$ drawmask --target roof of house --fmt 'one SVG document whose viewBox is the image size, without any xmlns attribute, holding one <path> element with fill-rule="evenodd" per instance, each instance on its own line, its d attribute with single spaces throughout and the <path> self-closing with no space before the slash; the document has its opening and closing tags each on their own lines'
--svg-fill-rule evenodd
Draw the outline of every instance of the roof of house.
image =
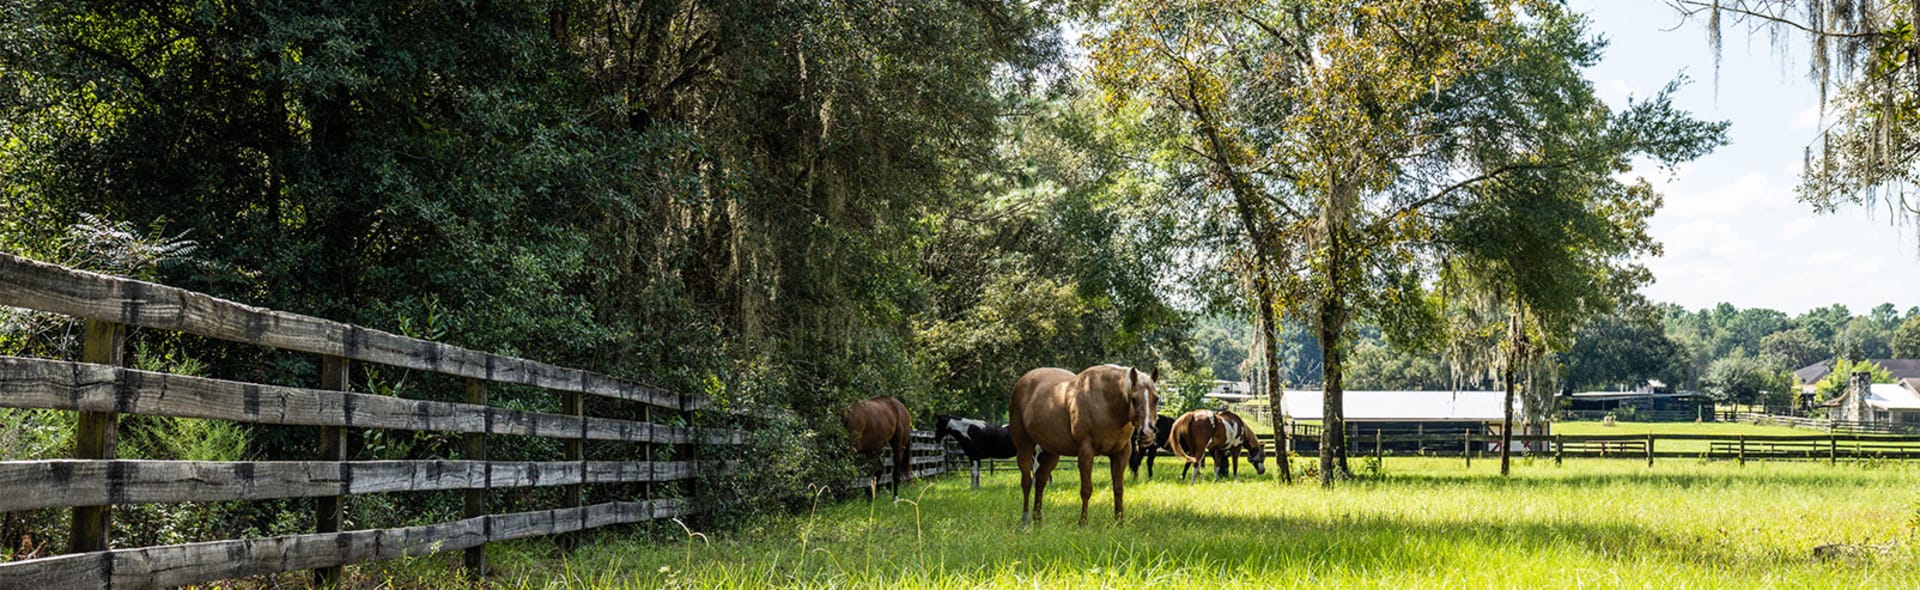
<svg viewBox="0 0 1920 590">
<path fill-rule="evenodd" d="M 1868 405 L 1881 409 L 1920 410 L 1920 393 L 1902 384 L 1873 384 L 1870 388 L 1867 399 Z"/>
<path fill-rule="evenodd" d="M 1869 359 L 1867 360 L 1888 370 L 1896 380 L 1911 378 L 1920 378 L 1920 359 Z M 1826 360 L 1795 370 L 1794 373 L 1802 384 L 1812 384 L 1825 377 L 1832 370 L 1833 360 Z"/>
<path fill-rule="evenodd" d="M 1347 421 L 1400 421 L 1409 422 L 1438 421 L 1498 421 L 1503 419 L 1502 403 L 1504 391 L 1345 391 L 1344 396 L 1344 416 Z M 1322 392 L 1317 390 L 1288 390 L 1283 393 L 1283 407 L 1288 416 L 1296 420 L 1322 420 L 1323 399 Z M 1516 416 L 1521 415 L 1521 400 L 1515 399 Z"/>
</svg>

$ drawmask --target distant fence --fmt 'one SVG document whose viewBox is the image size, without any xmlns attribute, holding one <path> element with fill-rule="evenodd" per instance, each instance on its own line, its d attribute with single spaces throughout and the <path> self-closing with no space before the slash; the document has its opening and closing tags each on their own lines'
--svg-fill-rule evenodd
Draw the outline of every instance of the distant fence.
<svg viewBox="0 0 1920 590">
<path fill-rule="evenodd" d="M 700 446 L 741 444 L 740 431 L 686 426 L 708 407 L 707 400 L 579 370 L 477 351 L 297 314 L 261 309 L 186 290 L 59 267 L 0 253 L 0 304 L 85 319 L 83 362 L 0 356 L 0 406 L 79 412 L 73 460 L 0 461 L 0 512 L 72 507 L 71 554 L 0 564 L 0 588 L 150 588 L 311 569 L 322 585 L 336 582 L 343 565 L 464 549 L 469 569 L 484 571 L 484 543 L 688 515 L 697 474 L 710 466 L 699 459 Z M 321 454 L 312 461 L 136 461 L 115 459 L 116 417 L 120 414 L 200 418 L 256 424 L 317 426 Z M 114 505 L 275 499 L 313 497 L 317 531 L 310 534 L 134 548 L 110 548 L 110 520 Z M 318 355 L 322 374 L 316 387 L 283 387 L 125 369 L 125 338 L 129 327 L 150 328 Z M 343 495 L 427 490 L 465 490 L 462 520 L 401 528 L 341 531 Z M 463 434 L 461 460 L 349 461 L 348 429 L 390 429 Z M 465 403 L 428 401 L 348 392 L 348 368 L 353 361 L 464 378 Z M 484 501 L 491 490 L 561 485 L 564 505 L 555 509 L 488 515 Z M 488 461 L 488 436 L 546 437 L 563 440 L 562 456 L 552 461 Z M 529 386 L 557 393 L 563 414 L 488 406 L 489 383 Z M 640 483 L 645 491 L 639 500 L 583 504 L 585 484 Z M 637 443 L 645 460 L 591 460 L 583 451 L 586 440 Z M 589 395 L 625 402 L 622 418 L 587 416 L 583 400 Z M 657 447 L 666 447 L 672 460 L 655 460 Z"/>
<path fill-rule="evenodd" d="M 1829 432 L 1825 434 L 1793 435 L 1657 434 L 1561 435 L 1516 435 L 1512 437 L 1514 456 L 1551 457 L 1557 460 L 1567 457 L 1646 459 L 1650 464 L 1657 458 L 1688 458 L 1710 460 L 1874 460 L 1897 460 L 1920 459 L 1920 436 Z M 1449 436 L 1440 434 L 1355 436 L 1348 439 L 1348 455 L 1445 456 L 1472 458 L 1498 456 L 1500 435 L 1464 433 Z M 1293 442 L 1317 442 L 1317 434 L 1294 434 Z M 1272 438 L 1262 435 L 1263 441 L 1271 444 Z"/>
<path fill-rule="evenodd" d="M 1865 433 L 1920 434 L 1920 424 L 1908 424 L 1881 422 L 1865 422 L 1843 421 L 1771 414 L 1739 413 L 1734 416 L 1734 420 L 1745 423 L 1844 432 Z"/>
</svg>

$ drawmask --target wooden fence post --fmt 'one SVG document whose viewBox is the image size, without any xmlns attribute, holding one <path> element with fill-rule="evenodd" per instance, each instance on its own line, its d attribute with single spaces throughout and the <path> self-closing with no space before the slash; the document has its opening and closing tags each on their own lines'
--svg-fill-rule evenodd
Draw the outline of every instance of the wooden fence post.
<svg viewBox="0 0 1920 590">
<path fill-rule="evenodd" d="M 1655 458 L 1655 436 L 1650 430 L 1647 435 L 1646 444 L 1646 457 L 1648 467 L 1653 467 Z"/>
<path fill-rule="evenodd" d="M 1738 447 L 1737 456 L 1739 465 L 1744 466 L 1746 459 L 1746 445 L 1744 437 L 1744 433 L 1738 436 Z"/>
<path fill-rule="evenodd" d="M 1830 465 L 1837 465 L 1837 436 L 1831 428 L 1829 430 L 1829 459 Z"/>
<path fill-rule="evenodd" d="M 580 418 L 580 436 L 576 438 L 566 438 L 563 453 L 563 460 L 580 464 L 580 484 L 571 484 L 563 489 L 563 499 L 560 503 L 569 507 L 581 507 L 586 504 L 586 485 L 584 481 L 588 475 L 588 454 L 586 454 L 586 439 L 588 435 L 586 396 L 577 392 L 562 392 L 561 397 L 561 407 L 566 415 Z"/>
<path fill-rule="evenodd" d="M 464 518 L 486 517 L 486 497 L 491 485 L 491 465 L 487 464 L 483 469 L 484 478 L 483 487 L 466 489 L 464 493 Z M 476 580 L 486 576 L 485 542 L 464 551 L 464 566 L 469 577 Z M 463 436 L 465 458 L 469 460 L 487 462 L 485 433 L 468 433 Z M 466 403 L 484 406 L 488 405 L 486 383 L 480 379 L 468 378 L 466 382 Z M 490 537 L 490 523 L 484 528 Z M 489 408 L 487 421 L 491 423 L 491 412 Z"/>
<path fill-rule="evenodd" d="M 1375 437 L 1375 465 L 1380 467 L 1383 460 L 1383 455 L 1381 439 L 1381 433 L 1380 429 L 1376 428 Z"/>
<path fill-rule="evenodd" d="M 1553 439 L 1554 451 L 1554 458 L 1556 466 L 1561 465 L 1563 460 L 1564 444 L 1560 434 L 1555 434 Z"/>
<path fill-rule="evenodd" d="M 113 459 L 117 457 L 117 415 L 110 412 L 80 412 L 74 439 L 74 458 L 79 459 Z M 72 513 L 70 546 L 75 553 L 108 550 L 112 505 L 75 507 Z M 124 364 L 125 327 L 114 323 L 88 319 L 85 324 L 82 360 L 88 363 L 119 366 Z"/>
<path fill-rule="evenodd" d="M 343 518 L 343 496 L 323 496 L 315 499 L 317 533 L 332 533 L 340 531 Z M 347 431 L 345 427 L 328 426 L 320 428 L 320 452 L 317 460 L 343 462 L 348 459 Z M 321 359 L 321 389 L 345 391 L 349 389 L 349 359 L 324 354 Z M 342 569 L 340 565 L 314 569 L 316 587 L 338 587 L 341 579 Z"/>
<path fill-rule="evenodd" d="M 1471 428 L 1463 431 L 1463 455 L 1465 458 L 1465 464 L 1468 469 L 1471 469 L 1472 453 Z"/>
</svg>

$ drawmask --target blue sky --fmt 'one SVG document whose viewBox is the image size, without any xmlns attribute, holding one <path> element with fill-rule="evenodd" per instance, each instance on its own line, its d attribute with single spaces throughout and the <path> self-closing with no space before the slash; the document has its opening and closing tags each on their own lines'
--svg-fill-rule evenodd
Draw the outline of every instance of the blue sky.
<svg viewBox="0 0 1920 590">
<path fill-rule="evenodd" d="M 1817 136 L 1821 123 L 1817 87 L 1806 78 L 1805 52 L 1797 49 L 1783 61 L 1764 33 L 1749 35 L 1744 29 L 1728 27 L 1717 81 L 1704 29 L 1696 22 L 1681 23 L 1679 15 L 1659 0 L 1571 0 L 1570 6 L 1589 15 L 1591 30 L 1610 40 L 1603 62 L 1587 72 L 1602 97 L 1619 107 L 1629 96 L 1646 97 L 1683 73 L 1694 80 L 1676 95 L 1676 103 L 1701 118 L 1731 122 L 1728 146 L 1670 173 L 1648 165 L 1634 171 L 1661 187 L 1667 205 L 1651 220 L 1651 232 L 1664 245 L 1665 255 L 1643 261 L 1653 272 L 1657 281 L 1643 290 L 1649 298 L 1697 309 L 1725 301 L 1741 307 L 1769 307 L 1792 314 L 1838 302 L 1859 314 L 1884 301 L 1903 309 L 1920 304 L 1920 252 L 1912 225 L 1896 225 L 1889 212 L 1853 207 L 1822 216 L 1793 197 L 1804 149 Z"/>
</svg>

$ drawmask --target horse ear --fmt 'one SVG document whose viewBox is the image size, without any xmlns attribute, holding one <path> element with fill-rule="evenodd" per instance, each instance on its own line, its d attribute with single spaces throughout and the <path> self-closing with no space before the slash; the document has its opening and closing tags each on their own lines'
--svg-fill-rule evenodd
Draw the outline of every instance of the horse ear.
<svg viewBox="0 0 1920 590">
<path fill-rule="evenodd" d="M 1160 371 L 1158 367 L 1155 367 L 1150 375 L 1150 379 L 1157 384 L 1159 380 L 1160 375 Z"/>
<path fill-rule="evenodd" d="M 1128 389 L 1130 392 L 1134 385 L 1138 383 L 1138 370 L 1129 366 L 1127 375 L 1128 383 Z"/>
</svg>

